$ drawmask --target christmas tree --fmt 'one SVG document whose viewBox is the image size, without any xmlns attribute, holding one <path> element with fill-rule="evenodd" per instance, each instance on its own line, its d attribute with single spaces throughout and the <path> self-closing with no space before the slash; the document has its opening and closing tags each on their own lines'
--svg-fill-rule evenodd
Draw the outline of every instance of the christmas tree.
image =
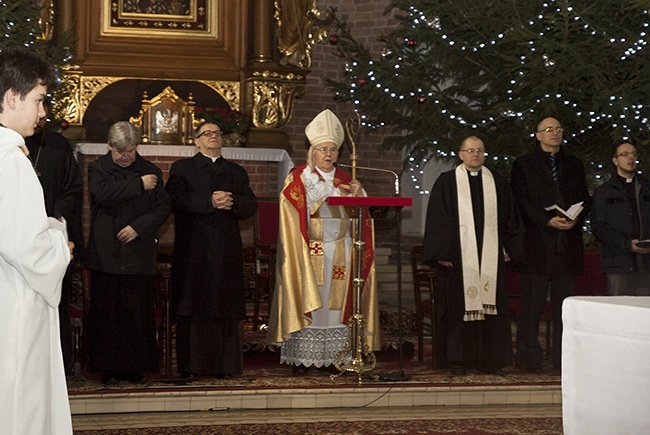
<svg viewBox="0 0 650 435">
<path fill-rule="evenodd" d="M 650 65 L 650 47 L 646 47 L 650 1 L 570 0 L 518 1 L 435 0 L 421 1 L 394 0 L 386 12 L 394 14 L 399 24 L 395 28 L 378 36 L 384 45 L 383 52 L 375 57 L 357 41 L 346 22 L 339 20 L 330 41 L 336 45 L 337 53 L 347 60 L 344 80 L 328 80 L 336 99 L 354 102 L 367 128 L 384 129 L 383 147 L 406 150 L 411 162 L 419 163 L 428 159 L 451 157 L 464 137 L 475 134 L 484 140 L 489 156 L 486 163 L 507 174 L 512 160 L 532 149 L 537 125 L 544 117 L 554 116 L 563 124 L 567 151 L 581 157 L 589 171 L 597 178 L 611 170 L 610 161 L 614 146 L 621 141 L 631 141 L 641 149 L 648 141 L 647 133 L 650 113 L 650 81 L 646 78 Z"/>
<path fill-rule="evenodd" d="M 66 69 L 71 67 L 72 57 L 68 44 L 70 37 L 69 33 L 54 36 L 54 19 L 51 1 L 20 0 L 0 1 L 0 26 L 3 30 L 4 36 L 0 44 L 0 49 L 8 47 L 25 47 L 35 50 L 48 60 L 55 70 L 59 79 L 59 86 L 55 89 L 50 90 L 53 107 L 50 119 L 59 117 L 57 111 L 61 109 L 57 103 L 70 93 L 68 85 L 63 79 L 63 73 Z"/>
</svg>

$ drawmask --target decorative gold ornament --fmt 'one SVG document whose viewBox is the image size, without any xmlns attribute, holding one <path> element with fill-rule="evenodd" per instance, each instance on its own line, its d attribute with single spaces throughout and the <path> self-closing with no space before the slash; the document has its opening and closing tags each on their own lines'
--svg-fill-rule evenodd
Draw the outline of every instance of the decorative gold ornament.
<svg viewBox="0 0 650 435">
<path fill-rule="evenodd" d="M 110 85 L 123 80 L 161 80 L 156 78 L 130 77 L 85 76 L 81 70 L 75 68 L 71 68 L 63 73 L 64 86 L 68 87 L 70 91 L 69 96 L 57 103 L 55 109 L 58 114 L 69 122 L 71 126 L 82 126 L 84 115 L 92 100 L 102 91 Z M 195 81 L 203 84 L 211 88 L 223 98 L 233 110 L 239 110 L 240 106 L 240 82 L 226 81 L 192 80 L 175 79 L 174 81 Z"/>
<path fill-rule="evenodd" d="M 280 65 L 292 65 L 302 69 L 309 69 L 311 65 L 311 52 L 313 44 L 324 42 L 327 38 L 328 29 L 335 19 L 333 9 L 327 8 L 322 14 L 318 9 L 318 0 L 274 0 L 274 17 L 277 23 L 277 31 L 278 49 L 284 55 L 280 61 Z"/>
<path fill-rule="evenodd" d="M 253 90 L 253 101 L 252 118 L 253 126 L 257 128 L 271 129 L 284 127 L 291 119 L 292 111 L 295 98 L 303 96 L 305 92 L 305 80 L 304 76 L 292 74 L 280 74 L 276 72 L 268 71 L 260 71 L 254 73 L 251 79 Z"/>
</svg>

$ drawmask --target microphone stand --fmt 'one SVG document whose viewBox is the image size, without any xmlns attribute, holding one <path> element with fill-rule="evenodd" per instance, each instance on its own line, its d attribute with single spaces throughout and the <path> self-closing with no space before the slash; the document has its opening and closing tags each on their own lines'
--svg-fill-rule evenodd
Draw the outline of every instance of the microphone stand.
<svg viewBox="0 0 650 435">
<path fill-rule="evenodd" d="M 379 376 L 379 379 L 385 381 L 408 381 L 411 377 L 404 372 L 403 365 L 403 341 L 402 296 L 402 268 L 401 245 L 401 207 L 396 207 L 397 213 L 397 232 L 396 239 L 397 261 L 398 318 L 398 343 L 399 371 L 396 373 L 387 373 Z M 400 181 L 399 175 L 395 172 L 387 169 L 366 167 L 362 166 L 354 165 L 356 169 L 388 173 L 392 174 L 395 178 L 395 197 L 401 196 Z M 342 164 L 338 162 L 334 165 L 349 168 L 354 166 Z"/>
</svg>

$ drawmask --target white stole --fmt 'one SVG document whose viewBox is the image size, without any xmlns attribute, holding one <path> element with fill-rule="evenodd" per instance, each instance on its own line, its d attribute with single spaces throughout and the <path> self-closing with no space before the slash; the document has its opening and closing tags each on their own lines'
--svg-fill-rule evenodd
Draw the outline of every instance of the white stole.
<svg viewBox="0 0 650 435">
<path fill-rule="evenodd" d="M 496 315 L 496 293 L 499 252 L 497 199 L 495 183 L 491 171 L 483 166 L 479 174 L 482 178 L 484 210 L 484 225 L 481 264 L 479 265 L 477 244 L 470 186 L 466 168 L 461 164 L 456 168 L 455 172 L 458 194 L 459 230 L 463 275 L 463 287 L 465 302 L 464 321 L 484 320 L 484 315 Z"/>
</svg>

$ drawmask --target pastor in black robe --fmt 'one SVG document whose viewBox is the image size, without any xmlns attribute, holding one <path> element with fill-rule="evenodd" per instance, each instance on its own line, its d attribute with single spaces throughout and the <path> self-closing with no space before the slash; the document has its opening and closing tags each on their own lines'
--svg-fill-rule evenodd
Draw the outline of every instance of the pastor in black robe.
<svg viewBox="0 0 650 435">
<path fill-rule="evenodd" d="M 74 155 L 72 146 L 64 136 L 48 129 L 42 129 L 30 137 L 24 138 L 30 153 L 29 157 L 36 171 L 43 189 L 46 211 L 48 216 L 58 218 L 65 217 L 69 239 L 75 244 L 74 261 L 80 261 L 84 242 L 82 232 L 81 208 L 83 185 L 82 175 Z M 68 375 L 73 373 L 73 345 L 71 337 L 70 312 L 69 305 L 72 288 L 72 261 L 63 278 L 61 298 L 58 309 L 59 313 L 60 332 L 65 371 Z"/>
<path fill-rule="evenodd" d="M 246 314 L 242 252 L 242 243 L 239 221 L 253 216 L 257 209 L 257 200 L 249 185 L 249 178 L 244 168 L 237 164 L 221 157 L 214 161 L 199 152 L 194 157 L 175 161 L 170 169 L 169 179 L 166 186 L 171 198 L 175 222 L 175 237 L 172 268 L 173 305 L 177 323 L 177 357 L 178 371 L 184 375 L 191 374 L 226 375 L 241 374 L 243 366 L 243 320 Z M 234 204 L 231 210 L 220 210 L 213 208 L 211 198 L 214 191 L 231 191 Z"/>
<path fill-rule="evenodd" d="M 431 191 L 427 212 L 423 260 L 438 270 L 437 291 L 438 299 L 434 303 L 439 306 L 437 313 L 441 315 L 447 329 L 446 344 L 446 357 L 453 366 L 474 367 L 491 373 L 512 363 L 512 338 L 505 264 L 504 249 L 512 259 L 523 260 L 523 227 L 508 184 L 505 178 L 493 172 L 497 198 L 499 246 L 496 305 L 498 315 L 485 315 L 485 320 L 475 321 L 464 321 L 465 307 L 462 260 L 459 230 L 458 203 L 458 194 L 455 170 L 440 174 Z M 483 238 L 484 205 L 481 176 L 472 176 L 468 173 L 479 256 Z M 437 261 L 450 261 L 453 267 L 443 267 Z"/>
</svg>

